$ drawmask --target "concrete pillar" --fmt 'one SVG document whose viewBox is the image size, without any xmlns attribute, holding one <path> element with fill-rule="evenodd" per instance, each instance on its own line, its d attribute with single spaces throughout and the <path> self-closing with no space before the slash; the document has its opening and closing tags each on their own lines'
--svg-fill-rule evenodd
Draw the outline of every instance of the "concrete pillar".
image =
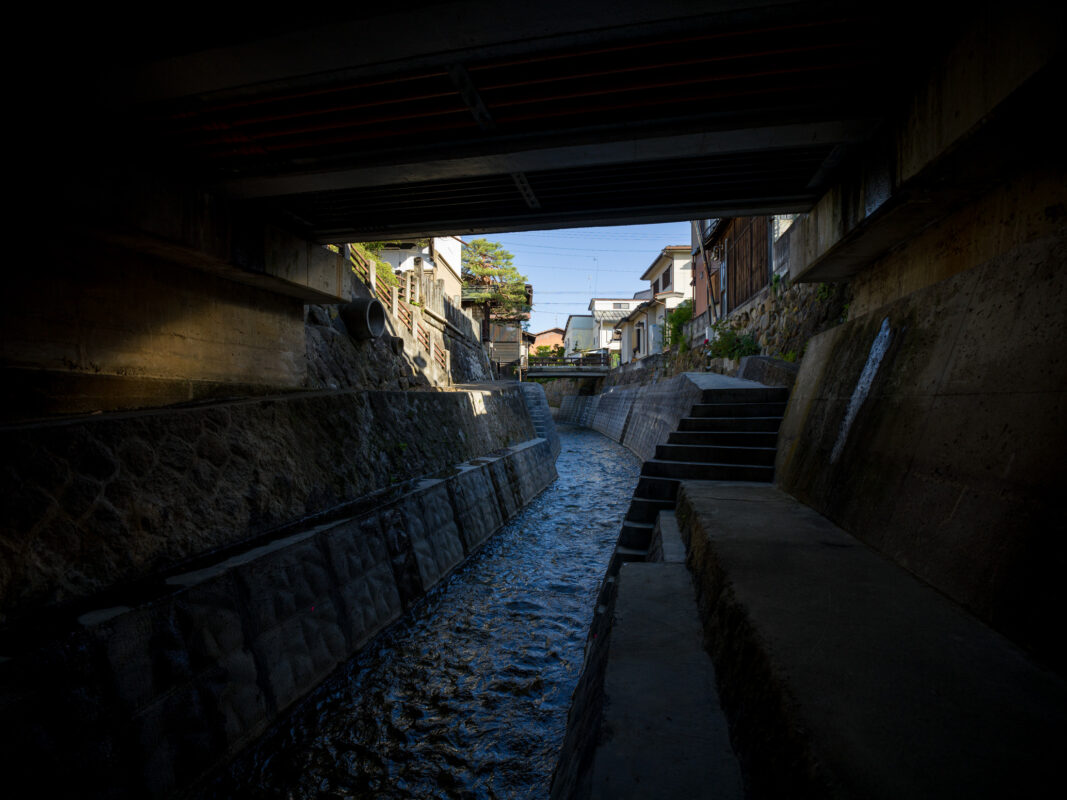
<svg viewBox="0 0 1067 800">
<path fill-rule="evenodd" d="M 399 291 L 398 286 L 392 286 L 390 289 L 390 310 L 393 317 L 396 318 L 398 313 Z"/>
<path fill-rule="evenodd" d="M 417 332 L 419 324 L 421 320 L 421 313 L 420 309 L 414 306 L 411 306 L 411 333 L 415 340 L 418 348 L 419 341 Z"/>
<path fill-rule="evenodd" d="M 376 283 L 377 277 L 376 273 L 377 271 L 375 262 L 371 258 L 368 265 L 368 283 L 372 296 L 376 294 Z"/>
<path fill-rule="evenodd" d="M 405 284 L 405 300 L 410 304 L 412 300 L 412 272 L 407 270 L 404 274 Z"/>
<path fill-rule="evenodd" d="M 451 352 L 448 348 L 444 349 L 445 359 L 445 368 L 446 376 L 445 376 L 447 384 L 452 385 L 451 370 Z M 442 338 L 442 347 L 445 341 Z"/>
</svg>

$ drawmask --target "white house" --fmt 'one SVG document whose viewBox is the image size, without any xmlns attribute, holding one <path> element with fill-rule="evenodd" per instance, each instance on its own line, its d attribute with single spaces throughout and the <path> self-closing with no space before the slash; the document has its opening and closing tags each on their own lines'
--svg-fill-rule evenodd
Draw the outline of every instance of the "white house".
<svg viewBox="0 0 1067 800">
<path fill-rule="evenodd" d="M 570 315 L 566 324 L 564 338 L 565 356 L 595 349 L 595 321 L 591 315 Z"/>
<path fill-rule="evenodd" d="M 403 272 L 411 270 L 421 270 L 424 275 L 429 274 L 433 280 L 443 280 L 443 295 L 457 308 L 461 306 L 462 286 L 462 271 L 461 262 L 462 248 L 466 245 L 459 237 L 447 236 L 412 242 L 390 242 L 378 255 L 392 266 L 394 271 Z"/>
<path fill-rule="evenodd" d="M 692 298 L 692 263 L 690 245 L 666 246 L 657 256 L 640 278 L 649 281 L 650 289 L 639 293 L 644 299 L 636 303 L 633 309 L 615 325 L 619 336 L 621 364 L 663 351 L 667 313 L 686 300 Z"/>
<path fill-rule="evenodd" d="M 588 307 L 594 320 L 594 344 L 593 349 L 603 349 L 617 352 L 620 348 L 619 336 L 615 329 L 616 324 L 625 317 L 640 302 L 631 298 L 593 298 Z"/>
</svg>

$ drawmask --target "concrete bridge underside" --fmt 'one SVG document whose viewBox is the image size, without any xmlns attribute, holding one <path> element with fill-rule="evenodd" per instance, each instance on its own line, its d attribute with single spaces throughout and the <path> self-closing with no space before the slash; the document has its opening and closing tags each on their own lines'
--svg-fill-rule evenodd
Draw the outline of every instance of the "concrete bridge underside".
<svg viewBox="0 0 1067 800">
<path fill-rule="evenodd" d="M 719 2 L 622 2 L 507 4 L 460 0 L 349 8 L 344 16 L 305 12 L 270 21 L 212 15 L 210 26 L 196 17 L 159 27 L 141 41 L 84 20 L 91 36 L 72 22 L 43 111 L 62 133 L 48 157 L 70 171 L 114 187 L 116 172 L 149 173 L 236 202 L 243 215 L 270 220 L 312 241 L 376 240 L 400 236 L 662 221 L 736 214 L 807 211 L 832 183 L 838 167 L 882 126 L 938 51 L 952 21 L 924 15 L 921 26 L 898 4 Z M 77 181 L 69 201 L 91 213 L 101 211 Z M 49 108 L 60 89 L 66 102 Z"/>
<path fill-rule="evenodd" d="M 705 218 L 725 215 L 805 212 L 790 238 L 789 270 L 795 281 L 848 281 L 882 256 L 1012 175 L 1062 172 L 1063 150 L 1046 110 L 1063 87 L 1064 10 L 1045 3 L 981 4 L 939 13 L 910 3 L 766 2 L 755 0 L 566 3 L 555 0 L 521 7 L 478 0 L 423 0 L 402 5 L 259 19 L 214 10 L 208 19 L 183 9 L 142 37 L 75 11 L 50 28 L 53 45 L 28 92 L 37 134 L 20 159 L 35 178 L 22 202 L 33 218 L 22 238 L 61 254 L 44 269 L 17 269 L 2 327 L 6 408 L 58 397 L 52 409 L 128 407 L 114 399 L 139 380 L 138 397 L 198 399 L 226 383 L 276 392 L 303 385 L 303 305 L 346 301 L 347 266 L 319 244 L 430 235 Z"/>
<path fill-rule="evenodd" d="M 394 484 L 397 470 L 382 468 L 380 483 L 362 483 L 362 463 L 419 463 L 412 479 L 453 465 L 451 435 L 475 456 L 500 449 L 440 413 L 450 403 L 481 427 L 509 418 L 489 401 L 407 391 L 372 401 L 358 373 L 347 390 L 308 393 L 308 304 L 340 304 L 363 290 L 329 242 L 798 211 L 788 242 L 791 281 L 848 281 L 852 299 L 847 321 L 810 339 L 782 427 L 775 474 L 781 488 L 1017 645 L 1042 668 L 1065 672 L 1062 492 L 1067 395 L 1061 332 L 1067 324 L 1067 159 L 1049 101 L 1064 94 L 1064 9 L 1053 4 L 978 2 L 939 16 L 916 4 L 817 2 L 543 2 L 519 8 L 486 0 L 423 0 L 340 16 L 317 10 L 264 19 L 153 7 L 154 25 L 137 36 L 87 8 L 37 28 L 50 35 L 20 120 L 33 120 L 36 136 L 17 160 L 35 173 L 30 193 L 16 198 L 37 224 L 18 233 L 36 252 L 15 264 L 0 325 L 0 430 L 7 438 L 0 537 L 0 610 L 47 617 L 61 605 L 325 510 Z M 647 425 L 626 425 L 623 390 L 596 399 L 599 417 L 645 447 L 671 432 L 663 409 L 696 401 L 663 380 L 644 388 Z M 152 679 L 186 674 L 176 667 L 142 668 L 116 648 L 135 707 Z M 57 747 L 54 774 L 107 776 L 111 764 L 92 754 L 74 763 Z M 65 677 L 43 687 L 66 732 L 91 730 L 54 689 Z M 892 589 L 863 589 L 889 599 L 879 618 L 912 636 Z M 184 698 L 161 681 L 159 709 L 183 724 Z M 518 430 L 491 430 L 502 444 L 529 439 L 534 421 L 522 410 Z M 362 403 L 386 418 L 425 425 L 406 438 L 379 424 Z M 830 597 L 821 573 L 811 572 L 793 596 Z M 203 405 L 160 410 L 158 425 L 118 411 L 179 403 Z M 233 725 L 230 743 L 241 747 L 252 728 Z M 786 571 L 793 543 L 774 544 Z M 23 719 L 38 719 L 40 705 L 30 698 Z M 209 760 L 227 752 L 200 738 Z M 37 419 L 80 412 L 87 420 Z M 7 727 L 21 740 L 31 725 Z"/>
</svg>

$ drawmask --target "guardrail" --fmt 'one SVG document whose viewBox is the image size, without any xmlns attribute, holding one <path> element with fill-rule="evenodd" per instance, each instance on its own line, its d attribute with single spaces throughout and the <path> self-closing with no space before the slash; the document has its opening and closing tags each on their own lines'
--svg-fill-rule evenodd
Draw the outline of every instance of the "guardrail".
<svg viewBox="0 0 1067 800">
<path fill-rule="evenodd" d="M 556 366 L 570 367 L 577 366 L 610 366 L 609 354 L 593 354 L 574 358 L 544 357 L 530 356 L 527 362 L 529 367 Z"/>
</svg>

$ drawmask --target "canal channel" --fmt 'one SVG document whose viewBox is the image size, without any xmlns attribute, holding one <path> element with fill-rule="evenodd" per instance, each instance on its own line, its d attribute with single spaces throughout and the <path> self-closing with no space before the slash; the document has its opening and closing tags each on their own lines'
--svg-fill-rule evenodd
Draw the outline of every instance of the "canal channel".
<svg viewBox="0 0 1067 800">
<path fill-rule="evenodd" d="M 640 470 L 640 461 L 621 445 L 593 431 L 561 425 L 561 453 L 557 463 L 558 479 L 491 539 L 446 582 L 307 699 L 206 790 L 204 797 L 316 798 L 542 798 L 547 796 L 552 771 L 565 731 L 568 706 L 581 671 L 584 645 L 596 595 Z"/>
</svg>

